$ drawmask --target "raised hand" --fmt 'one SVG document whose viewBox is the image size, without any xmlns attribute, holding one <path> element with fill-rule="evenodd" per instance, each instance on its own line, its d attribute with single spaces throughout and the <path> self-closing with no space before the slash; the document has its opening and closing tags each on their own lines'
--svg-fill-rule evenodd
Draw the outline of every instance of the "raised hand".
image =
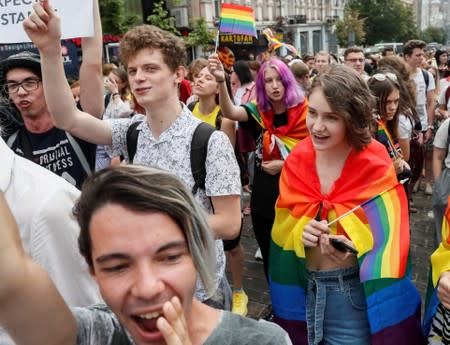
<svg viewBox="0 0 450 345">
<path fill-rule="evenodd" d="M 215 77 L 217 81 L 223 81 L 225 78 L 225 72 L 222 64 L 220 60 L 219 59 L 217 54 L 212 54 L 208 59 L 208 68 L 211 74 Z"/>
<path fill-rule="evenodd" d="M 53 9 L 48 0 L 38 0 L 40 1 L 33 4 L 33 8 L 34 12 L 23 22 L 23 26 L 26 33 L 39 50 L 41 53 L 49 52 L 56 53 L 56 50 L 60 55 L 60 47 L 61 31 L 60 18 Z"/>
<path fill-rule="evenodd" d="M 170 301 L 165 303 L 163 306 L 163 311 L 164 317 L 160 317 L 157 321 L 157 327 L 161 332 L 165 340 L 167 345 L 192 345 L 189 335 L 186 321 L 184 315 L 182 307 L 180 301 L 177 297 L 173 297 Z"/>
</svg>

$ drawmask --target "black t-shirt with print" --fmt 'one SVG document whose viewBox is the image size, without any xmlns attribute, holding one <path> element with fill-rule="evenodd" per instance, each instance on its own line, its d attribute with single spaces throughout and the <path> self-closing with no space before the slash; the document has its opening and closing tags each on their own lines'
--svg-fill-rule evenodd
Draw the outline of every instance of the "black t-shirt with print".
<svg viewBox="0 0 450 345">
<path fill-rule="evenodd" d="M 83 182 L 87 175 L 74 149 L 70 143 L 65 131 L 54 127 L 48 131 L 43 133 L 31 133 L 22 126 L 21 133 L 16 138 L 11 147 L 14 152 L 19 155 L 29 159 L 62 177 L 70 183 L 80 189 Z M 93 170 L 95 166 L 96 145 L 89 143 L 78 138 L 73 137 L 80 147 L 85 156 L 91 170 Z M 31 157 L 27 157 L 26 150 L 23 140 L 27 140 L 31 145 Z"/>
</svg>

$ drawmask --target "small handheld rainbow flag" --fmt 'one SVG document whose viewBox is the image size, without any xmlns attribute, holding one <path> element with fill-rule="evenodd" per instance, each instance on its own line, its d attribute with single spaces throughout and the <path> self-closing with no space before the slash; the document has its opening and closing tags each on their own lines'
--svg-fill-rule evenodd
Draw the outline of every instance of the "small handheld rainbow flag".
<svg viewBox="0 0 450 345">
<path fill-rule="evenodd" d="M 373 235 L 374 245 L 372 251 L 368 252 L 362 261 L 360 268 L 360 280 L 364 281 L 381 277 L 389 277 L 396 278 L 404 276 L 406 269 L 409 239 L 409 226 L 407 201 L 403 186 L 398 183 L 396 186 L 378 195 L 361 206 L 365 213 Z"/>
<path fill-rule="evenodd" d="M 240 5 L 224 3 L 221 7 L 220 23 L 219 30 L 220 32 L 229 33 L 239 34 L 257 37 L 255 25 L 254 13 L 252 8 Z"/>
</svg>

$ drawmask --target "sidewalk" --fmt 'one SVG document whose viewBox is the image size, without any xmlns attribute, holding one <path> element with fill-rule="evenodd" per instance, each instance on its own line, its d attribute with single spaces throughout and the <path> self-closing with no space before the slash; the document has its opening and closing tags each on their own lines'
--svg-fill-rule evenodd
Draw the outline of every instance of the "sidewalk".
<svg viewBox="0 0 450 345">
<path fill-rule="evenodd" d="M 423 303 L 428 281 L 429 262 L 429 258 L 435 247 L 434 242 L 434 223 L 431 217 L 431 197 L 423 195 L 423 191 L 412 195 L 418 211 L 419 212 L 411 215 L 411 240 L 412 276 L 413 280 L 421 294 Z M 254 255 L 258 247 L 252 229 L 250 215 L 244 218 L 244 227 L 241 239 L 245 253 L 244 280 L 244 288 L 249 298 L 248 311 L 248 316 L 256 319 L 263 318 L 270 314 L 270 297 L 266 280 L 263 271 L 263 262 L 254 260 Z"/>
</svg>

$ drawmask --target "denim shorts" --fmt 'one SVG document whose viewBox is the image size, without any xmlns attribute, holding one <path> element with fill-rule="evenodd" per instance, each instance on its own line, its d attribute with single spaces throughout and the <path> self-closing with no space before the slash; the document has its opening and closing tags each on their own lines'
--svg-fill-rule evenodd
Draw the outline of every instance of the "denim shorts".
<svg viewBox="0 0 450 345">
<path fill-rule="evenodd" d="M 355 267 L 326 271 L 307 270 L 308 278 L 306 298 L 307 297 L 306 314 L 308 337 L 308 344 L 337 345 L 371 344 L 370 329 L 368 321 L 366 300 L 363 287 L 359 279 L 359 266 Z"/>
</svg>

